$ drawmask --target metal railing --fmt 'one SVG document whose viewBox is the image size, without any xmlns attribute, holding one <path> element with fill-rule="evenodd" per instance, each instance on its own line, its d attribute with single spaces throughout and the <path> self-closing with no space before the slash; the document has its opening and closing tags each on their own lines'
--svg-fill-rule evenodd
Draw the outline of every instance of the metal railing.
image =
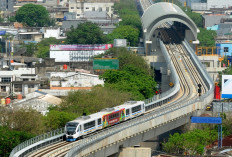
<svg viewBox="0 0 232 157">
<path fill-rule="evenodd" d="M 32 138 L 18 145 L 11 151 L 10 156 L 11 157 L 20 156 L 24 156 L 26 152 L 27 154 L 28 152 L 28 150 L 32 149 L 34 150 L 39 148 L 43 146 L 44 146 L 45 142 L 46 144 L 50 144 L 59 141 L 62 137 L 63 139 L 64 132 L 64 128 L 61 128 L 56 130 L 37 136 Z M 29 146 L 33 145 L 34 144 L 35 144 L 34 147 L 29 148 Z M 44 141 L 37 145 L 36 143 L 41 142 L 39 141 Z M 48 139 L 50 140 L 45 140 Z"/>
</svg>

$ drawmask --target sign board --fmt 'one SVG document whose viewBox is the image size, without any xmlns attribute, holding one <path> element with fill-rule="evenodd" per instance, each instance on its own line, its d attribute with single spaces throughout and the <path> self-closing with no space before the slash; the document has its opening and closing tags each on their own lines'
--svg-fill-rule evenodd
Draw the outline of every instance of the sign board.
<svg viewBox="0 0 232 157">
<path fill-rule="evenodd" d="M 107 50 L 110 48 L 114 47 L 113 46 L 112 44 L 98 44 L 84 45 L 80 44 L 78 45 L 50 45 L 50 51 L 92 51 Z"/>
<path fill-rule="evenodd" d="M 93 62 L 93 69 L 95 70 L 99 70 L 106 69 L 104 70 L 115 69 L 119 69 L 119 60 L 117 59 L 94 59 Z"/>
<path fill-rule="evenodd" d="M 231 64 L 232 61 L 232 56 L 227 56 L 227 61 L 228 59 Z"/>
<path fill-rule="evenodd" d="M 231 89 L 232 85 L 232 75 L 222 75 L 222 87 L 221 98 L 232 98 L 232 87 Z"/>
<path fill-rule="evenodd" d="M 125 39 L 114 39 L 114 47 L 126 47 L 127 45 L 127 40 Z"/>
<path fill-rule="evenodd" d="M 217 124 L 221 124 L 222 122 L 222 118 L 220 117 L 191 117 L 191 123 L 206 123 Z"/>
</svg>

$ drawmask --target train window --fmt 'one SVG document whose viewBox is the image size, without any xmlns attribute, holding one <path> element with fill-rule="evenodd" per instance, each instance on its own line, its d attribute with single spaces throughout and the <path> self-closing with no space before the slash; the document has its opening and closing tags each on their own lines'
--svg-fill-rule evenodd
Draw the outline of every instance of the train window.
<svg viewBox="0 0 232 157">
<path fill-rule="evenodd" d="M 141 110 L 141 105 L 139 105 L 132 108 L 132 113 L 136 112 Z"/>
<path fill-rule="evenodd" d="M 129 109 L 126 110 L 126 115 L 129 115 Z"/>
<path fill-rule="evenodd" d="M 80 124 L 80 131 L 82 131 L 82 126 Z"/>
<path fill-rule="evenodd" d="M 118 111 L 117 113 L 109 115 L 109 120 L 111 120 L 115 118 L 118 118 L 120 114 L 119 113 Z"/>
<path fill-rule="evenodd" d="M 92 122 L 89 122 L 85 124 L 84 125 L 84 130 L 88 129 L 95 126 L 95 121 L 90 121 Z"/>
<path fill-rule="evenodd" d="M 98 121 L 98 125 L 102 124 L 101 123 L 101 118 L 99 118 Z"/>
</svg>

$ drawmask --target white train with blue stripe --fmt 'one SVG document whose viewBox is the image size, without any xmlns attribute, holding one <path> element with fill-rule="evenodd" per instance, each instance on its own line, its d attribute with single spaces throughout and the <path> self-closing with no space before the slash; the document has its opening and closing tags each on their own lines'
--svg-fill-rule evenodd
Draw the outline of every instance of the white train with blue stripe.
<svg viewBox="0 0 232 157">
<path fill-rule="evenodd" d="M 144 101 L 129 101 L 123 104 L 112 108 L 108 108 L 104 109 L 97 113 L 92 114 L 87 116 L 82 116 L 72 121 L 66 123 L 65 128 L 66 137 L 66 141 L 74 141 L 83 136 L 95 131 L 121 122 L 138 116 L 144 113 L 145 111 L 145 105 Z"/>
</svg>

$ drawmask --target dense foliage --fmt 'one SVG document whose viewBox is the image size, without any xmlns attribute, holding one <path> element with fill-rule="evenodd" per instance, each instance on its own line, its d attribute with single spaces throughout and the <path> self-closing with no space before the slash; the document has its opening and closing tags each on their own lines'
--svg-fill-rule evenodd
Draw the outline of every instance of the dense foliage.
<svg viewBox="0 0 232 157">
<path fill-rule="evenodd" d="M 166 143 L 163 143 L 163 147 L 164 151 L 165 151 L 172 154 L 183 155 L 202 155 L 204 152 L 204 148 L 205 146 L 210 144 L 217 139 L 217 130 L 206 129 L 202 130 L 198 129 L 195 129 L 195 130 L 187 132 L 182 134 L 176 133 L 173 135 L 171 135 Z"/>
<path fill-rule="evenodd" d="M 15 18 L 17 22 L 21 22 L 27 25 L 27 26 L 34 27 L 42 27 L 48 24 L 50 20 L 49 17 L 48 10 L 47 12 L 46 8 L 41 5 L 30 4 L 26 4 L 19 8 L 19 9 L 16 13 L 16 14 Z"/>
<path fill-rule="evenodd" d="M 205 46 L 209 47 L 211 46 L 215 46 L 215 42 L 216 32 L 212 30 L 207 30 L 204 28 L 200 28 L 200 33 L 198 33 L 198 38 L 200 42 L 200 46 Z"/>
<path fill-rule="evenodd" d="M 122 20 L 119 24 L 118 26 L 111 34 L 107 35 L 108 41 L 108 43 L 113 43 L 113 40 L 116 39 L 127 39 L 127 41 L 131 46 L 135 46 L 138 45 L 139 40 L 139 36 L 141 36 L 141 29 L 142 27 L 140 17 L 139 15 L 135 4 L 134 1 L 128 0 L 124 0 L 117 3 L 115 3 L 114 7 L 116 12 L 117 12 Z"/>
<path fill-rule="evenodd" d="M 102 78 L 106 81 L 105 82 L 104 86 L 120 90 L 121 91 L 126 91 L 132 93 L 134 99 L 137 100 L 143 100 L 146 98 L 148 98 L 154 95 L 156 84 L 151 76 L 147 75 L 145 71 L 134 66 L 126 66 L 121 70 L 117 71 L 111 70 L 106 71 L 104 74 L 102 74 L 100 78 Z"/>
<path fill-rule="evenodd" d="M 130 46 L 136 46 L 138 44 L 139 36 L 139 31 L 138 29 L 133 27 L 129 25 L 124 25 L 126 26 L 120 26 L 114 29 L 112 33 L 107 36 L 110 43 L 113 43 L 114 39 L 127 39 L 127 42 L 131 43 L 130 44 Z"/>
<path fill-rule="evenodd" d="M 62 40 L 59 40 L 53 37 L 49 37 L 51 38 L 46 38 L 41 41 L 37 44 L 37 50 L 35 52 L 36 57 L 40 58 L 44 58 L 49 57 L 50 47 L 51 44 L 61 44 L 62 42 Z"/>
<path fill-rule="evenodd" d="M 106 37 L 103 33 L 103 32 L 97 24 L 90 22 L 86 22 L 78 25 L 77 28 L 71 27 L 71 31 L 67 32 L 67 36 L 66 43 L 69 44 L 102 44 L 106 43 Z"/>
<path fill-rule="evenodd" d="M 53 37 L 49 37 L 51 38 L 45 38 L 38 43 L 37 44 L 35 43 L 30 43 L 24 44 L 20 47 L 23 49 L 25 49 L 26 52 L 22 55 L 27 56 L 33 57 L 35 56 L 39 58 L 44 58 L 49 57 L 50 47 L 51 44 L 61 44 L 62 42 L 62 40 L 57 39 Z"/>
<path fill-rule="evenodd" d="M 0 143 L 0 156 L 3 157 L 9 157 L 11 150 L 16 146 L 24 141 L 29 139 L 33 137 L 34 135 L 31 134 L 24 131 L 17 131 L 9 129 L 9 128 L 4 126 L 0 126 L 0 136 L 1 134 Z"/>
<path fill-rule="evenodd" d="M 116 71 L 112 70 L 108 70 L 99 77 L 105 79 L 105 87 L 113 88 L 122 91 L 124 91 L 132 93 L 133 97 L 133 99 L 138 100 L 142 100 L 146 98 L 148 98 L 154 95 L 154 91 L 156 90 L 156 83 L 153 78 L 152 79 L 153 74 L 151 70 L 143 58 L 134 54 L 131 52 L 123 48 L 114 48 L 107 52 L 111 55 L 111 56 L 119 59 L 120 67 L 120 69 Z"/>
<path fill-rule="evenodd" d="M 116 106 L 121 104 L 131 99 L 131 94 L 125 92 L 121 92 L 117 90 L 103 87 L 96 87 L 89 91 L 74 91 L 69 93 L 68 96 L 63 99 L 63 101 L 60 106 L 53 108 L 52 109 L 52 110 L 68 112 L 68 113 L 72 113 L 76 114 L 76 117 L 84 115 L 82 114 L 84 113 L 89 114 L 97 112 L 104 108 Z"/>
<path fill-rule="evenodd" d="M 182 9 L 186 14 L 187 15 L 189 16 L 196 25 L 198 27 L 202 28 L 203 26 L 203 19 L 201 14 L 200 13 L 192 12 L 191 8 L 187 7 L 181 7 Z"/>
</svg>

